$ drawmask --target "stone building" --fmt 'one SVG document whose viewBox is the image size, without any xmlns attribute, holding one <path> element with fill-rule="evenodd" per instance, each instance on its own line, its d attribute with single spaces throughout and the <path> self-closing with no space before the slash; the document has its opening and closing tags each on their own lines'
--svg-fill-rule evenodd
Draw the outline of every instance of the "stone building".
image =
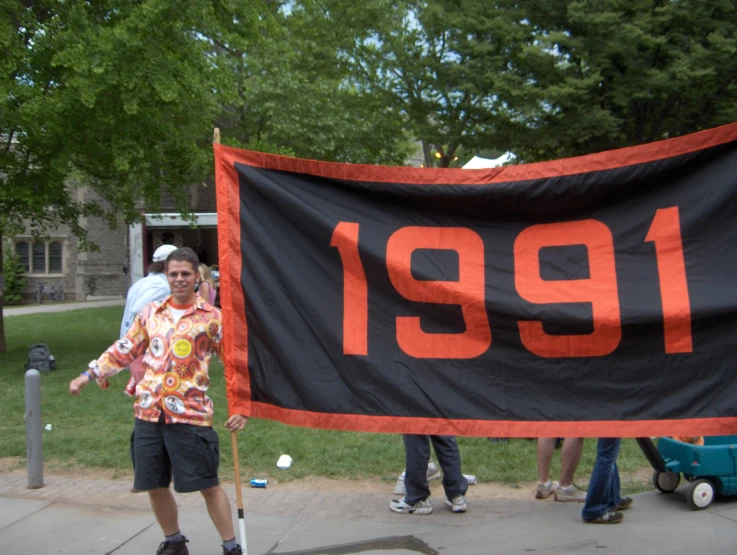
<svg viewBox="0 0 737 555">
<path fill-rule="evenodd" d="M 217 245 L 215 189 L 213 184 L 200 184 L 189 187 L 189 209 L 196 214 L 197 224 L 194 228 L 176 213 L 173 198 L 162 193 L 161 214 L 144 214 L 146 222 L 126 228 L 121 222 L 113 230 L 100 218 L 91 217 L 82 219 L 81 224 L 88 231 L 90 239 L 100 247 L 99 252 L 80 252 L 78 239 L 64 226 L 47 232 L 47 237 L 37 241 L 30 233 L 4 238 L 4 251 L 18 254 L 25 268 L 26 286 L 23 294 L 24 302 L 35 303 L 39 287 L 62 287 L 68 301 L 110 297 L 124 297 L 131 284 L 145 275 L 146 270 L 155 249 L 162 244 L 173 244 L 179 247 L 188 246 L 197 252 L 203 262 L 209 265 L 217 264 L 218 256 Z M 79 189 L 78 200 L 89 200 L 93 194 L 89 189 Z M 49 301 L 44 295 L 43 302 Z"/>
</svg>

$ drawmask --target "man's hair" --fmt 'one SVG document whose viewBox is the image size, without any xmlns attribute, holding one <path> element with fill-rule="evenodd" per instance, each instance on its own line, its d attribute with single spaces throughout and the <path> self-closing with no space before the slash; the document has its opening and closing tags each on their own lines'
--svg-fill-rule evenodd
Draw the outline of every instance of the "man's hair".
<svg viewBox="0 0 737 555">
<path fill-rule="evenodd" d="M 197 255 L 191 248 L 187 247 L 182 247 L 171 252 L 168 256 L 166 260 L 166 269 L 168 272 L 168 263 L 173 260 L 190 262 L 192 266 L 194 271 L 197 272 L 199 265 L 199 260 Z"/>
<path fill-rule="evenodd" d="M 149 274 L 153 273 L 157 274 L 164 273 L 165 269 L 165 261 L 161 261 L 157 262 L 153 262 L 148 266 L 147 271 Z"/>
</svg>

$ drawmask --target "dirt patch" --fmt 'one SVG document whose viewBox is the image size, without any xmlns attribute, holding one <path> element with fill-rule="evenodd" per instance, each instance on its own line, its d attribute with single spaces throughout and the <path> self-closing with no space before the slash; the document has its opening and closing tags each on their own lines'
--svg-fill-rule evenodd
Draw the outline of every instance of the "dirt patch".
<svg viewBox="0 0 737 555">
<path fill-rule="evenodd" d="M 310 476 L 282 482 L 273 479 L 269 479 L 269 486 L 288 491 L 318 491 L 332 493 L 364 493 L 368 494 L 385 493 L 390 497 L 393 493 L 395 482 L 378 479 L 334 479 L 322 477 Z M 59 461 L 51 460 L 44 463 L 44 475 L 71 478 L 101 479 L 110 480 L 132 480 L 132 471 L 81 467 Z M 522 500 L 530 500 L 534 498 L 535 482 L 523 483 L 515 486 L 496 482 L 479 482 L 469 487 L 468 496 Z M 651 489 L 652 468 L 642 468 L 634 472 L 621 474 L 622 490 L 628 493 L 634 493 Z M 0 459 L 0 473 L 12 473 L 22 474 L 26 472 L 25 457 L 5 457 Z M 436 493 L 443 491 L 439 482 L 431 482 L 431 489 Z M 248 487 L 248 479 L 242 478 L 242 487 Z M 232 483 L 232 473 L 222 481 Z M 585 487 L 586 483 L 582 479 L 580 485 Z"/>
<path fill-rule="evenodd" d="M 332 493 L 338 492 L 365 493 L 369 494 L 384 493 L 388 496 L 392 495 L 395 483 L 381 480 L 360 479 L 362 480 L 332 479 L 321 477 L 306 477 L 299 479 L 291 480 L 287 482 L 270 481 L 270 487 L 277 487 L 282 490 L 297 491 L 311 491 L 315 490 Z M 534 498 L 535 483 L 525 484 L 515 487 L 499 483 L 478 483 L 469 487 L 468 494 L 470 496 L 528 500 Z M 431 482 L 431 489 L 437 492 L 443 490 L 439 482 Z"/>
<path fill-rule="evenodd" d="M 43 468 L 44 475 L 68 478 L 81 478 L 113 480 L 132 478 L 132 471 L 77 466 L 57 460 L 52 459 L 50 460 L 45 460 Z M 13 473 L 24 474 L 26 471 L 26 459 L 21 457 L 5 457 L 0 459 L 0 473 Z"/>
</svg>

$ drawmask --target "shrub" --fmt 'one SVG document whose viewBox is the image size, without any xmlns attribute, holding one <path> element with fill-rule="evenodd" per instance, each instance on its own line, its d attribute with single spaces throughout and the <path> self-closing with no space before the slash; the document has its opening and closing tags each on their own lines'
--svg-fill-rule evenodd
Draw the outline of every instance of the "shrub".
<svg viewBox="0 0 737 555">
<path fill-rule="evenodd" d="M 18 256 L 14 254 L 10 254 L 5 256 L 3 263 L 3 272 L 5 279 L 5 288 L 3 292 L 3 304 L 8 305 L 20 304 L 23 300 L 22 296 L 22 292 L 25 286 L 26 279 L 23 275 L 25 269 L 21 264 Z"/>
</svg>

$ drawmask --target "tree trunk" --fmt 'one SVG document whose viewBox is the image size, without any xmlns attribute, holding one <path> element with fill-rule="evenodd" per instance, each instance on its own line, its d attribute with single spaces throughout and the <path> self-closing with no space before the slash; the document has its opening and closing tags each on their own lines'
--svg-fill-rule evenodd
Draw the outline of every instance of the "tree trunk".
<svg viewBox="0 0 737 555">
<path fill-rule="evenodd" d="M 432 168 L 434 165 L 430 145 L 426 140 L 422 139 L 421 141 L 422 147 L 425 166 L 427 168 Z"/>
<path fill-rule="evenodd" d="M 3 309 L 4 295 L 0 293 L 0 353 L 8 351 L 4 332 L 4 320 Z M 0 232 L 0 274 L 2 273 L 3 265 L 3 237 Z"/>
</svg>

